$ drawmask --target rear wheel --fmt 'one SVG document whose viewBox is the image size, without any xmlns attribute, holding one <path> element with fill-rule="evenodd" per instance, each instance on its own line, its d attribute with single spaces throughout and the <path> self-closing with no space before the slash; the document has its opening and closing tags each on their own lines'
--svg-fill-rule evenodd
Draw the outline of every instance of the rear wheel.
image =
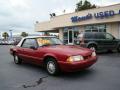
<svg viewBox="0 0 120 90">
<path fill-rule="evenodd" d="M 21 64 L 22 62 L 22 61 L 15 53 L 14 56 L 14 63 L 17 64 Z"/>
<path fill-rule="evenodd" d="M 120 44 L 117 49 L 118 52 L 120 52 Z"/>
<path fill-rule="evenodd" d="M 87 47 L 90 49 L 96 51 L 97 50 L 97 46 L 93 44 L 92 44 Z"/>
<path fill-rule="evenodd" d="M 57 63 L 54 58 L 48 58 L 46 62 L 46 68 L 47 72 L 51 75 L 57 75 L 59 72 L 59 68 Z"/>
</svg>

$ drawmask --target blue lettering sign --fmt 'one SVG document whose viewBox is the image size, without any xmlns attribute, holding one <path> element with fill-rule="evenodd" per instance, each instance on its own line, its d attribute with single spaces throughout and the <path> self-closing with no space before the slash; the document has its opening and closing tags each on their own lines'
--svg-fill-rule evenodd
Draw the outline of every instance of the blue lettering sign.
<svg viewBox="0 0 120 90">
<path fill-rule="evenodd" d="M 82 19 L 82 17 L 78 17 L 77 21 L 81 21 Z"/>
<path fill-rule="evenodd" d="M 75 16 L 71 18 L 72 22 L 77 22 L 78 20 L 78 16 Z"/>
<path fill-rule="evenodd" d="M 102 19 L 111 17 L 117 14 L 120 14 L 120 9 L 116 14 L 115 11 L 111 10 L 108 11 L 101 12 L 95 13 L 94 12 L 94 17 L 98 19 Z M 92 19 L 93 15 L 90 13 L 89 12 L 86 16 L 82 16 L 78 17 L 80 16 L 75 16 L 71 18 L 72 22 L 78 22 L 90 19 Z"/>
<path fill-rule="evenodd" d="M 72 22 L 78 22 L 83 21 L 89 19 L 93 18 L 92 17 L 92 14 L 87 14 L 89 15 L 79 17 L 77 16 L 71 17 Z"/>
<path fill-rule="evenodd" d="M 109 17 L 109 11 L 105 11 L 104 13 L 105 17 Z"/>
<path fill-rule="evenodd" d="M 109 10 L 109 15 L 112 16 L 116 15 L 115 14 L 115 13 L 112 9 L 110 12 Z"/>
<path fill-rule="evenodd" d="M 116 13 L 112 10 L 103 12 L 96 13 L 94 14 L 95 18 L 100 18 L 101 19 L 106 18 L 110 16 L 114 16 L 115 14 Z"/>
<path fill-rule="evenodd" d="M 99 14 L 97 13 L 94 14 L 95 18 L 99 18 Z"/>
</svg>

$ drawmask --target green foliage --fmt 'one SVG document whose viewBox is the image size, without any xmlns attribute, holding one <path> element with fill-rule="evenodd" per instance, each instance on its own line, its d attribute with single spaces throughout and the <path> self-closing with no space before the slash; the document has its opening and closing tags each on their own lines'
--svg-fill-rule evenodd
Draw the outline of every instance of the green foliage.
<svg viewBox="0 0 120 90">
<path fill-rule="evenodd" d="M 84 10 L 89 9 L 96 8 L 96 5 L 94 4 L 92 5 L 89 1 L 85 0 L 84 3 L 82 0 L 80 1 L 76 4 L 76 7 L 75 12 Z"/>
<path fill-rule="evenodd" d="M 23 33 L 22 31 L 21 36 L 24 37 L 28 36 L 28 33 L 24 32 Z"/>
<path fill-rule="evenodd" d="M 7 39 L 9 36 L 7 32 L 4 32 L 2 35 L 3 38 L 4 36 L 4 39 Z"/>
</svg>

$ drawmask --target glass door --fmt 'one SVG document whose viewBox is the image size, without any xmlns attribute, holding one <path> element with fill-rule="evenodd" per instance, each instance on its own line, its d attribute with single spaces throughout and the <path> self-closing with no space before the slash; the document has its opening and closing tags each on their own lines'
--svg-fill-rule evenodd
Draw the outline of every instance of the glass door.
<svg viewBox="0 0 120 90">
<path fill-rule="evenodd" d="M 73 30 L 68 30 L 68 44 L 73 44 Z"/>
<path fill-rule="evenodd" d="M 64 44 L 67 44 L 72 45 L 76 42 L 78 34 L 79 34 L 79 30 L 77 29 L 78 30 L 72 29 L 65 29 L 63 33 L 63 38 Z"/>
<path fill-rule="evenodd" d="M 120 22 L 119 24 L 119 29 L 118 33 L 119 31 L 119 36 L 118 36 L 120 40 Z"/>
<path fill-rule="evenodd" d="M 63 37 L 63 42 L 64 44 L 68 44 L 68 30 L 64 30 Z"/>
</svg>

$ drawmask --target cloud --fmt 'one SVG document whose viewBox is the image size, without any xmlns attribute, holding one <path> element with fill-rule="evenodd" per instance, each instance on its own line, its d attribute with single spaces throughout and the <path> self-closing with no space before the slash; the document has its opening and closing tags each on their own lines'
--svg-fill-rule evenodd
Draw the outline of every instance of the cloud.
<svg viewBox="0 0 120 90">
<path fill-rule="evenodd" d="M 14 7 L 15 7 L 28 8 L 29 8 L 28 3 L 27 5 L 28 1 L 26 0 L 10 0 L 11 5 Z"/>
<path fill-rule="evenodd" d="M 66 13 L 73 12 L 75 12 L 74 11 L 76 4 L 79 0 L 0 0 L 0 22 L 1 20 L 0 27 L 0 32 L 4 32 L 5 31 L 9 32 L 10 29 L 14 30 L 13 31 L 13 33 L 22 33 L 20 32 L 25 31 L 29 33 L 33 33 L 34 31 L 34 25 L 36 21 L 42 22 L 43 21 L 49 20 L 50 17 L 49 14 L 54 12 L 58 15 L 63 14 L 63 11 L 66 10 Z M 88 0 L 91 2 L 101 6 L 102 5 L 108 5 L 118 3 L 120 2 L 120 0 L 98 0 Z"/>
</svg>

